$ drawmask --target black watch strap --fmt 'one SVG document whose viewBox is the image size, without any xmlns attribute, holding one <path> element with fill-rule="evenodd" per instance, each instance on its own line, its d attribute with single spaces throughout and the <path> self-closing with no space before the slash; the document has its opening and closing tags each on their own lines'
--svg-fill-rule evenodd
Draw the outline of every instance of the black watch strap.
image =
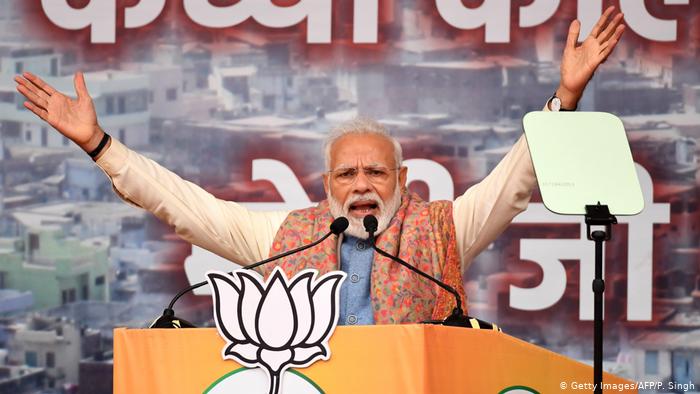
<svg viewBox="0 0 700 394">
<path fill-rule="evenodd" d="M 88 153 L 89 156 L 94 159 L 95 157 L 99 155 L 111 138 L 110 134 L 105 133 L 104 134 L 97 147 L 93 150 Z"/>
<path fill-rule="evenodd" d="M 563 112 L 573 112 L 577 110 L 578 105 L 574 108 L 573 109 L 569 109 L 565 108 L 560 105 L 560 107 L 558 111 Z M 561 103 L 561 99 L 556 95 L 556 90 L 548 101 L 548 105 L 554 98 L 557 98 Z"/>
</svg>

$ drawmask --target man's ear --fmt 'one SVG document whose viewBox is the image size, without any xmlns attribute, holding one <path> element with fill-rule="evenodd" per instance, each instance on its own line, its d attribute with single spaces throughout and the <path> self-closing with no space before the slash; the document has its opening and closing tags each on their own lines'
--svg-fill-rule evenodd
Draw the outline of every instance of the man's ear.
<svg viewBox="0 0 700 394">
<path fill-rule="evenodd" d="M 407 167 L 403 166 L 399 169 L 399 177 L 398 182 L 400 183 L 396 186 L 399 186 L 402 193 L 405 189 L 406 191 L 407 171 Z"/>
</svg>

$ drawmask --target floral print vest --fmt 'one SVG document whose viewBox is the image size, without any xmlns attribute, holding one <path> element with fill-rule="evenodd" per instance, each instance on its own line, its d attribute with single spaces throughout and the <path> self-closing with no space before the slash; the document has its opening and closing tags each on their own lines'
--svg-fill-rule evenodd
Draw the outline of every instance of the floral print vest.
<svg viewBox="0 0 700 394">
<path fill-rule="evenodd" d="M 401 205 L 387 229 L 377 237 L 377 246 L 391 254 L 396 255 L 410 264 L 456 288 L 461 294 L 465 312 L 466 305 L 460 267 L 451 202 L 447 201 L 426 202 L 414 193 L 403 193 Z M 454 297 L 436 285 L 385 257 L 375 253 L 371 273 L 371 299 L 375 324 L 415 323 L 433 319 L 441 319 L 449 315 L 454 307 Z M 280 227 L 271 248 L 270 256 L 310 243 L 326 234 L 333 219 L 326 199 L 314 207 L 292 211 Z M 322 274 L 339 269 L 338 240 L 333 237 L 303 252 L 280 259 L 278 264 L 290 276 L 306 268 L 316 269 Z M 268 277 L 274 266 L 261 266 L 263 274 Z"/>
</svg>

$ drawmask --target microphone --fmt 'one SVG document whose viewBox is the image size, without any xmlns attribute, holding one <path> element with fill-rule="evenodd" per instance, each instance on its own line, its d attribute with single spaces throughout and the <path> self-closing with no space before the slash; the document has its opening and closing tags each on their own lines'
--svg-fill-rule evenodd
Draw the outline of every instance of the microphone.
<svg viewBox="0 0 700 394">
<path fill-rule="evenodd" d="M 381 255 L 390 259 L 428 280 L 438 285 L 438 286 L 452 294 L 455 298 L 456 305 L 451 314 L 445 319 L 441 321 L 436 321 L 432 320 L 424 322 L 430 324 L 439 324 L 447 326 L 469 327 L 479 329 L 490 329 L 500 331 L 502 330 L 496 325 L 465 315 L 461 307 L 461 297 L 456 289 L 413 266 L 396 256 L 390 254 L 376 246 L 375 234 L 378 228 L 378 219 L 373 215 L 368 215 L 363 218 L 363 224 L 369 235 L 368 239 L 373 249 Z"/>
<path fill-rule="evenodd" d="M 173 308 L 178 299 L 189 292 L 194 290 L 207 284 L 207 281 L 201 281 L 182 290 L 174 296 L 170 303 L 161 316 L 152 323 L 148 328 L 194 328 L 195 326 L 191 323 L 175 316 Z M 241 269 L 252 269 L 284 257 L 306 250 L 319 244 L 332 235 L 338 236 L 348 228 L 349 222 L 347 218 L 343 217 L 338 217 L 331 223 L 329 232 L 319 239 L 311 243 L 285 252 L 244 267 Z M 229 276 L 233 273 L 229 271 Z"/>
<path fill-rule="evenodd" d="M 375 234 L 378 228 L 378 221 L 375 216 L 370 214 L 363 218 L 363 224 L 365 229 L 369 234 L 368 240 L 374 248 L 375 242 Z"/>
</svg>

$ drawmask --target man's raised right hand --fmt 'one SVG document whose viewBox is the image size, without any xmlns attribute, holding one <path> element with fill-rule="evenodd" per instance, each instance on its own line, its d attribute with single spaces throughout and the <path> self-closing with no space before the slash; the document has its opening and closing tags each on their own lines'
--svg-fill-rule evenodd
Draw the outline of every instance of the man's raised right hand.
<svg viewBox="0 0 700 394">
<path fill-rule="evenodd" d="M 84 151 L 89 152 L 97 147 L 104 133 L 97 123 L 97 117 L 93 102 L 87 90 L 82 72 L 77 72 L 74 77 L 74 82 L 77 98 L 73 99 L 59 92 L 40 78 L 28 71 L 19 76 L 15 76 L 16 88 L 28 101 L 24 101 L 24 106 L 49 124 L 66 137 L 81 147 Z"/>
</svg>

